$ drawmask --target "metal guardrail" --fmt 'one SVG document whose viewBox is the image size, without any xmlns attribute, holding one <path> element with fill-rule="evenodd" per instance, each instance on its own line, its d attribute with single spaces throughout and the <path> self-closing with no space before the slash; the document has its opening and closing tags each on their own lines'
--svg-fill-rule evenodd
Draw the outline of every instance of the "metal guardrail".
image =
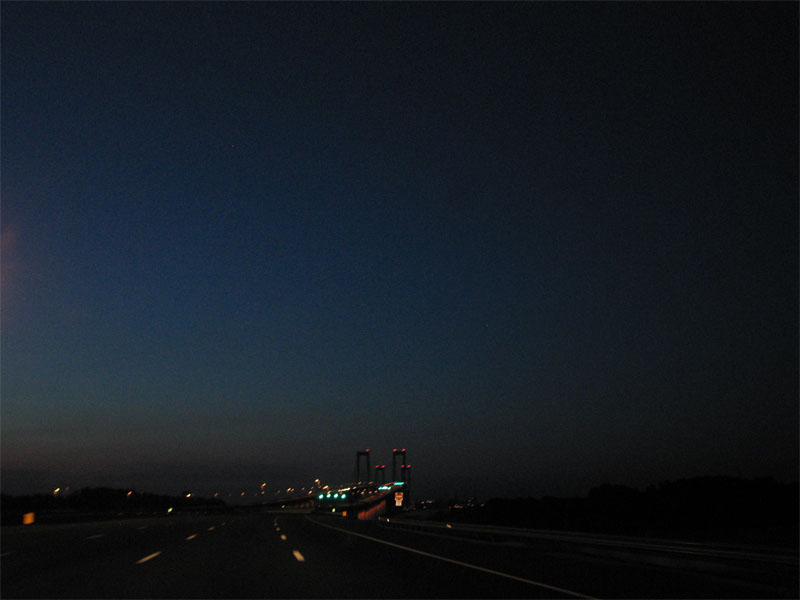
<svg viewBox="0 0 800 600">
<path fill-rule="evenodd" d="M 504 539 L 531 539 L 592 546 L 656 553 L 682 555 L 687 558 L 707 558 L 770 563 L 798 567 L 798 552 L 782 548 L 745 547 L 726 544 L 714 544 L 683 541 L 594 534 L 590 533 L 525 529 L 509 527 L 450 523 L 434 523 L 427 521 L 381 517 L 380 521 L 395 527 L 491 541 L 500 541 Z"/>
</svg>

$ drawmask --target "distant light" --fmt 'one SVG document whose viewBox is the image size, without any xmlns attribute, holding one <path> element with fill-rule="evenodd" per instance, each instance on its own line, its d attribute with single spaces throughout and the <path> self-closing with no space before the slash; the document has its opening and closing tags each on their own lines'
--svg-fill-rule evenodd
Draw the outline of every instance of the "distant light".
<svg viewBox="0 0 800 600">
<path fill-rule="evenodd" d="M 331 495 L 329 492 L 326 497 L 329 498 L 331 497 Z"/>
<path fill-rule="evenodd" d="M 245 496 L 245 492 L 241 492 L 240 496 Z"/>
<path fill-rule="evenodd" d="M 319 494 L 318 498 L 321 499 L 323 499 L 324 495 L 323 494 Z"/>
<path fill-rule="evenodd" d="M 53 490 L 53 494 L 56 495 L 62 490 L 60 489 L 62 488 L 58 487 Z"/>
<path fill-rule="evenodd" d="M 169 507 L 167 511 L 168 513 L 172 513 L 173 511 L 173 507 Z"/>
<path fill-rule="evenodd" d="M 339 496 L 338 492 L 337 494 L 336 492 L 333 496 L 334 498 L 338 498 Z"/>
<path fill-rule="evenodd" d="M 404 449 L 403 447 L 402 452 L 404 452 L 405 454 L 406 450 L 405 447 Z"/>
<path fill-rule="evenodd" d="M 446 528 L 452 528 L 452 526 L 448 523 L 447 525 L 446 523 Z"/>
<path fill-rule="evenodd" d="M 188 498 L 189 498 L 193 495 L 191 493 L 187 493 L 185 497 Z"/>
<path fill-rule="evenodd" d="M 346 494 L 343 494 L 342 493 L 341 498 L 344 499 L 346 498 Z"/>
</svg>

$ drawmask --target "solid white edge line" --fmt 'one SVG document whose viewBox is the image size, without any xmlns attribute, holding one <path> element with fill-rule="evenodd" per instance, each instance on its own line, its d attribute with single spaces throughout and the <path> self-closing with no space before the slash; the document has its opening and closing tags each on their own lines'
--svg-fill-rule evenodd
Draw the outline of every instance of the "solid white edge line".
<svg viewBox="0 0 800 600">
<path fill-rule="evenodd" d="M 524 578 L 471 564 L 444 557 L 394 543 L 329 525 L 315 520 L 306 515 L 306 519 L 318 525 L 359 537 L 418 554 L 453 564 L 462 566 L 535 586 L 583 599 L 590 600 L 596 600 L 594 597 L 565 589 Z"/>
<path fill-rule="evenodd" d="M 156 557 L 161 554 L 161 551 L 158 551 L 144 557 L 136 562 L 136 564 L 142 564 Z"/>
<path fill-rule="evenodd" d="M 300 562 L 304 562 L 305 560 L 304 556 L 297 550 L 293 550 L 293 554 L 297 561 Z"/>
</svg>

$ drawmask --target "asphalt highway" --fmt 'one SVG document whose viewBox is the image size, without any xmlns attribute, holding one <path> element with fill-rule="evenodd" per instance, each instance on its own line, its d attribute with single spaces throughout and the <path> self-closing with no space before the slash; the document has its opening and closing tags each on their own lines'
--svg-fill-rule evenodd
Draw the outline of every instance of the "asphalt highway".
<svg viewBox="0 0 800 600">
<path fill-rule="evenodd" d="M 578 545 L 550 541 L 476 540 L 394 527 L 389 522 L 345 520 L 321 515 L 262 514 L 174 516 L 89 523 L 3 527 L 0 539 L 0 592 L 3 598 L 583 598 L 760 598 L 797 597 L 797 568 L 730 569 L 714 571 L 636 562 L 612 553 L 587 553 Z"/>
</svg>

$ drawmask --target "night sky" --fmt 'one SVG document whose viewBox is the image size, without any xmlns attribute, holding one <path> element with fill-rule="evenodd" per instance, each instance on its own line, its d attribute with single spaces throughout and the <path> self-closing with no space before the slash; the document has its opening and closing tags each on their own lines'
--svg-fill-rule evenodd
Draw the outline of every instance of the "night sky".
<svg viewBox="0 0 800 600">
<path fill-rule="evenodd" d="M 417 496 L 581 495 L 602 482 L 637 486 L 697 475 L 772 476 L 783 482 L 798 477 L 798 3 L 378 3 L 2 3 L 2 489 L 7 494 L 104 485 L 156 492 L 225 492 L 352 480 L 357 450 L 370 447 L 375 462 L 391 463 L 391 448 L 407 447 Z"/>
</svg>

